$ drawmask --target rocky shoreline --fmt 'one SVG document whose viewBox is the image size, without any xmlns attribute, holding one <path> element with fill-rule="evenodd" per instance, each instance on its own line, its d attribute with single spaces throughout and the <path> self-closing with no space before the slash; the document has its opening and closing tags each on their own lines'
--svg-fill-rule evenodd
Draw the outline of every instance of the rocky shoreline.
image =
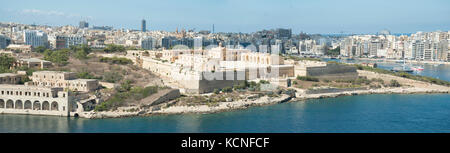
<svg viewBox="0 0 450 153">
<path fill-rule="evenodd" d="M 391 88 L 373 89 L 363 90 L 349 91 L 332 93 L 312 94 L 302 95 L 304 96 L 298 97 L 293 99 L 293 101 L 299 101 L 311 99 L 332 98 L 343 96 L 365 95 L 370 94 L 422 94 L 445 93 L 449 93 L 450 91 L 446 90 L 419 88 L 413 87 L 405 88 L 401 87 L 403 88 Z"/>
<path fill-rule="evenodd" d="M 374 89 L 362 90 L 348 91 L 332 93 L 310 94 L 298 94 L 295 96 L 291 96 L 283 94 L 278 97 L 272 97 L 264 96 L 257 99 L 251 100 L 248 99 L 230 102 L 221 102 L 216 106 L 201 105 L 197 106 L 173 106 L 158 108 L 159 109 L 151 108 L 145 109 L 135 112 L 119 111 L 97 112 L 86 112 L 80 115 L 80 117 L 93 119 L 100 118 L 120 118 L 124 117 L 145 116 L 158 115 L 181 114 L 199 114 L 214 113 L 249 108 L 247 107 L 270 105 L 287 102 L 293 102 L 304 101 L 310 99 L 333 98 L 343 96 L 349 96 L 371 94 L 406 94 L 437 93 L 449 93 L 450 91 L 447 89 L 435 89 L 412 87 L 401 87 L 397 88 L 386 88 Z"/>
</svg>

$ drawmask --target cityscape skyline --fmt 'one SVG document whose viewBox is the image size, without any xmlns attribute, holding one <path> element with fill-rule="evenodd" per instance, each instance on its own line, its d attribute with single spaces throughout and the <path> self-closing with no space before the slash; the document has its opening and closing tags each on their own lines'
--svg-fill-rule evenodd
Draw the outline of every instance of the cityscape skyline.
<svg viewBox="0 0 450 153">
<path fill-rule="evenodd" d="M 303 32 L 308 33 L 318 33 L 322 34 L 329 33 L 375 33 L 384 29 L 388 29 L 394 33 L 412 33 L 416 31 L 431 31 L 440 30 L 445 31 L 449 30 L 450 19 L 445 17 L 450 11 L 444 7 L 449 6 L 450 1 L 436 0 L 433 4 L 420 1 L 400 1 L 390 2 L 386 1 L 370 2 L 362 2 L 350 0 L 337 2 L 325 0 L 317 2 L 288 0 L 275 2 L 271 1 L 255 1 L 251 0 L 242 2 L 233 0 L 221 1 L 209 1 L 199 0 L 186 2 L 177 0 L 165 1 L 134 1 L 134 3 L 110 3 L 103 1 L 88 2 L 83 0 L 78 3 L 69 5 L 65 2 L 58 3 L 52 0 L 46 1 L 23 1 L 7 1 L 0 10 L 0 22 L 15 22 L 27 24 L 34 24 L 55 26 L 72 25 L 77 26 L 79 21 L 86 20 L 92 26 L 112 26 L 117 29 L 123 28 L 141 30 L 141 20 L 145 19 L 147 23 L 147 30 L 175 31 L 176 28 L 183 29 L 208 30 L 212 31 L 213 23 L 217 32 L 241 32 L 246 33 L 253 32 L 263 29 L 290 28 L 295 33 Z M 187 13 L 180 15 L 179 11 Z M 207 13 L 212 11 L 216 13 Z"/>
</svg>

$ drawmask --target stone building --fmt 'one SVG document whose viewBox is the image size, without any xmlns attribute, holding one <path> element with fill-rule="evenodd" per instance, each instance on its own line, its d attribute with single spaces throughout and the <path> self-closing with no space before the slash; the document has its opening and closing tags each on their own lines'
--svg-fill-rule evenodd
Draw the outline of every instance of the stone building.
<svg viewBox="0 0 450 153">
<path fill-rule="evenodd" d="M 74 103 L 70 96 L 68 92 L 63 91 L 63 88 L 45 87 L 32 86 L 18 85 L 0 85 L 0 114 L 4 113 L 13 114 L 24 114 L 45 115 L 70 116 L 70 112 L 75 110 L 71 107 L 75 104 Z"/>
<path fill-rule="evenodd" d="M 35 58 L 30 58 L 28 59 L 20 59 L 16 61 L 13 65 L 13 67 L 23 67 L 32 68 L 41 69 L 48 68 L 52 66 L 52 63 L 48 61 Z"/>
<path fill-rule="evenodd" d="M 33 49 L 31 45 L 21 45 L 15 44 L 11 44 L 5 49 L 8 50 L 15 51 L 19 51 L 23 53 L 29 53 L 33 51 Z"/>
<path fill-rule="evenodd" d="M 27 84 L 27 85 L 38 86 L 59 87 L 75 91 L 88 92 L 95 91 L 99 86 L 98 80 L 94 79 L 76 79 L 76 73 L 72 72 L 49 71 L 36 71 L 38 72 L 33 72 L 32 77 L 31 75 L 32 82 Z"/>
<path fill-rule="evenodd" d="M 277 55 L 262 53 L 254 53 L 249 50 L 243 49 L 230 49 L 222 47 L 218 47 L 207 50 L 170 50 L 163 51 L 162 57 L 156 57 L 151 54 L 147 57 L 142 57 L 142 67 L 164 78 L 179 88 L 181 92 L 190 93 L 204 93 L 211 92 L 215 89 L 219 89 L 232 86 L 243 82 L 246 80 L 259 79 L 273 79 L 294 77 L 294 65 L 284 65 L 284 59 Z"/>
<path fill-rule="evenodd" d="M 22 81 L 24 76 L 19 74 L 9 73 L 1 73 L 0 76 L 0 84 L 17 84 L 21 81 Z"/>
</svg>

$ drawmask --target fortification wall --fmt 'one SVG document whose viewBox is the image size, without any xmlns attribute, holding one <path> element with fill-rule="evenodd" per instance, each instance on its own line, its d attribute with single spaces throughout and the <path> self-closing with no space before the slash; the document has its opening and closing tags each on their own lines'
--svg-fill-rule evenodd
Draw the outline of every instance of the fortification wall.
<svg viewBox="0 0 450 153">
<path fill-rule="evenodd" d="M 326 66 L 316 67 L 307 67 L 306 70 L 306 76 L 310 76 L 319 78 L 320 79 L 327 79 L 331 80 L 342 79 L 356 79 L 358 76 L 358 74 L 355 66 L 344 65 L 336 64 L 327 64 Z"/>
<path fill-rule="evenodd" d="M 180 90 L 178 89 L 167 89 L 169 90 L 159 91 L 163 93 L 159 93 L 155 96 L 159 96 L 155 100 L 147 103 L 146 105 L 148 106 L 152 106 L 160 104 L 177 98 L 180 97 Z"/>
</svg>

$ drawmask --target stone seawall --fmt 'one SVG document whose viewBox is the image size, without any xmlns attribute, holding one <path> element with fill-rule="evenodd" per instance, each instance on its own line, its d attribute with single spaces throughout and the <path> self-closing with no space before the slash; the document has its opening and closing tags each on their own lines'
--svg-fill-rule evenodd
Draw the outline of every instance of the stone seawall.
<svg viewBox="0 0 450 153">
<path fill-rule="evenodd" d="M 58 111 L 44 110 L 35 110 L 13 109 L 8 109 L 0 108 L 0 114 L 12 114 L 29 115 L 40 115 L 57 116 L 69 116 L 69 113 L 65 112 Z"/>
<path fill-rule="evenodd" d="M 315 99 L 328 98 L 332 98 L 342 96 L 352 96 L 356 95 L 373 94 L 409 94 L 430 93 L 449 93 L 450 91 L 446 89 L 430 89 L 426 88 L 408 87 L 403 87 L 399 88 L 383 88 L 377 89 L 361 90 L 345 91 L 330 93 L 307 94 L 303 94 L 298 96 L 293 100 L 300 100 Z"/>
<path fill-rule="evenodd" d="M 352 91 L 363 90 L 367 90 L 367 88 L 341 88 L 343 89 L 337 88 L 322 88 L 324 89 L 320 89 L 306 90 L 305 93 L 308 94 L 313 94 L 330 93 L 343 92 Z"/>
</svg>

